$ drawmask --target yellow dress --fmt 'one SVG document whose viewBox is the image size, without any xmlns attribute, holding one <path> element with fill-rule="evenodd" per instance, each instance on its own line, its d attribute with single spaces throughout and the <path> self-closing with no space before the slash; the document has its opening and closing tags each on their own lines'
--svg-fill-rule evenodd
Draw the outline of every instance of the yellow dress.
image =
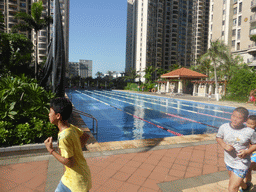
<svg viewBox="0 0 256 192">
<path fill-rule="evenodd" d="M 83 131 L 73 125 L 70 125 L 70 128 L 64 130 L 58 134 L 58 140 L 59 148 L 61 152 L 61 156 L 65 158 L 69 158 L 74 156 L 75 164 L 74 166 L 70 168 L 66 166 L 65 165 L 66 170 L 64 174 L 61 179 L 62 183 L 66 186 L 73 192 L 86 192 L 90 190 L 92 186 L 90 169 L 89 168 L 85 159 L 83 155 L 80 141 L 80 137 L 83 133 Z"/>
</svg>

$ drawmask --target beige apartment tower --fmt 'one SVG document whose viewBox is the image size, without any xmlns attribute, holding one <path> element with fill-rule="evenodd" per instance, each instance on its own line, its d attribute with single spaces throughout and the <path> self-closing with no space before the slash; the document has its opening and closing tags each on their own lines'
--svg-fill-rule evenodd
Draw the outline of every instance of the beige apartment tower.
<svg viewBox="0 0 256 192">
<path fill-rule="evenodd" d="M 26 12 L 27 14 L 31 14 L 31 7 L 32 3 L 37 2 L 37 0 L 0 0 L 0 10 L 4 15 L 5 28 L 5 32 L 10 33 L 12 28 L 18 21 L 13 17 L 19 12 Z M 53 36 L 53 25 L 51 24 L 50 26 L 38 32 L 38 63 L 43 62 L 48 53 L 48 45 L 50 41 Z M 59 0 L 60 4 L 62 19 L 65 48 L 66 56 L 65 54 L 66 63 L 68 63 L 69 53 L 69 8 L 70 0 Z M 55 3 L 54 0 L 42 0 L 44 9 L 42 13 L 43 17 L 48 15 L 54 17 L 54 7 Z M 24 31 L 19 33 L 26 35 L 35 45 L 36 41 L 36 35 L 34 31 L 30 32 Z"/>
<path fill-rule="evenodd" d="M 250 40 L 250 33 L 252 34 L 254 32 L 251 28 L 252 24 L 256 22 L 256 18 L 251 10 L 255 5 L 255 1 L 247 0 L 211 0 L 210 5 L 210 12 L 209 17 L 210 15 L 209 30 L 209 41 L 208 45 L 210 46 L 210 41 L 221 40 L 225 42 L 225 44 L 229 46 L 233 54 L 238 54 L 242 56 L 244 60 L 248 65 L 252 65 L 254 61 L 252 54 L 256 48 L 254 42 Z"/>
</svg>

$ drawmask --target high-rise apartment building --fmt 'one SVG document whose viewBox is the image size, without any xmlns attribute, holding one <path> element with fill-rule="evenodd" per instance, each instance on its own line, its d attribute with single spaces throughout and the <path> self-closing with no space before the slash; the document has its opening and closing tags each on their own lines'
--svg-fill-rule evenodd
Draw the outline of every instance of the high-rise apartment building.
<svg viewBox="0 0 256 192">
<path fill-rule="evenodd" d="M 218 39 L 224 41 L 226 45 L 230 47 L 232 53 L 241 55 L 246 63 L 250 65 L 253 58 L 252 53 L 256 50 L 255 43 L 250 40 L 250 33 L 252 34 L 254 33 L 253 28 L 254 24 L 256 27 L 256 17 L 251 11 L 255 6 L 256 2 L 249 0 L 211 0 L 210 5 L 210 12 L 209 35 L 209 47 L 210 45 L 210 41 L 214 41 Z"/>
<path fill-rule="evenodd" d="M 145 68 L 149 66 L 160 67 L 168 70 L 174 64 L 179 64 L 182 66 L 190 66 L 193 60 L 192 53 L 192 32 L 193 0 L 128 0 L 127 21 L 126 57 L 126 72 L 131 69 L 135 69 L 141 76 L 140 80 L 144 82 Z"/>
<path fill-rule="evenodd" d="M 192 49 L 192 55 L 194 63 L 201 55 L 202 55 L 207 52 L 208 46 L 208 38 L 209 18 L 209 12 L 210 0 L 194 0 L 193 9 L 193 23 L 192 30 L 193 28 Z"/>
<path fill-rule="evenodd" d="M 92 77 L 92 60 L 79 60 L 79 62 L 69 62 L 68 65 L 67 69 L 69 77 L 73 76 L 74 77 L 78 76 L 82 78 Z"/>
<path fill-rule="evenodd" d="M 0 0 L 0 11 L 4 13 L 5 27 L 6 27 L 5 32 L 9 33 L 14 25 L 19 22 L 14 18 L 17 12 L 25 12 L 31 15 L 31 7 L 32 3 L 39 1 L 37 0 Z M 38 63 L 41 63 L 47 55 L 48 51 L 48 45 L 50 41 L 53 36 L 53 23 L 48 28 L 43 29 L 38 32 Z M 70 0 L 59 0 L 61 9 L 63 29 L 63 33 L 65 45 L 66 59 L 66 63 L 68 63 L 69 53 L 69 6 Z M 42 0 L 44 9 L 42 13 L 43 17 L 48 15 L 54 17 L 54 7 L 55 3 L 54 0 Z M 35 45 L 36 41 L 36 35 L 33 29 L 32 33 L 25 31 L 19 32 L 26 35 Z"/>
</svg>

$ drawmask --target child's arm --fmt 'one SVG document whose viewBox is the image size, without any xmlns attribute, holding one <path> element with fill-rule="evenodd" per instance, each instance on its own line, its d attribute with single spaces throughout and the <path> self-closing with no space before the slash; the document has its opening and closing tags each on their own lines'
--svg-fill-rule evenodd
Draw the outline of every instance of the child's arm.
<svg viewBox="0 0 256 192">
<path fill-rule="evenodd" d="M 75 161 L 73 156 L 69 158 L 65 158 L 63 157 L 53 149 L 52 144 L 52 137 L 48 137 L 44 142 L 45 145 L 48 151 L 61 163 L 66 166 L 70 168 L 74 166 L 74 163 Z"/>
<path fill-rule="evenodd" d="M 248 155 L 249 155 L 256 150 L 256 144 L 254 144 L 252 145 L 251 143 L 248 149 L 239 151 L 240 152 L 236 155 L 240 158 L 244 158 Z"/>
<path fill-rule="evenodd" d="M 230 151 L 234 150 L 234 147 L 231 145 L 224 142 L 222 138 L 216 137 L 216 141 L 225 149 L 223 150 Z"/>
<path fill-rule="evenodd" d="M 82 149 L 83 148 L 87 142 L 90 137 L 87 133 L 83 132 L 83 134 L 84 135 L 80 136 L 80 141 Z"/>
</svg>

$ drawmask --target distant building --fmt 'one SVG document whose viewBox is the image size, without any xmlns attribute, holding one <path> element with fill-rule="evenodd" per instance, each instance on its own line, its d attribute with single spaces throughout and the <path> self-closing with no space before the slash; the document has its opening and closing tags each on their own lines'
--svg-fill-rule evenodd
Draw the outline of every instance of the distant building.
<svg viewBox="0 0 256 192">
<path fill-rule="evenodd" d="M 110 73 L 111 73 L 113 78 L 116 78 L 124 76 L 125 72 L 124 74 L 124 71 L 110 71 Z M 105 76 L 109 76 L 109 73 L 105 73 L 104 76 L 105 78 Z"/>
<path fill-rule="evenodd" d="M 195 13 L 194 4 L 194 0 L 137 0 L 127 0 L 128 5 L 127 8 L 127 26 L 126 49 L 126 62 L 125 73 L 132 69 L 136 71 L 140 76 L 137 80 L 145 81 L 144 74 L 145 76 L 145 67 L 152 66 L 156 68 L 161 68 L 167 70 L 171 69 L 173 64 L 179 64 L 182 66 L 190 66 L 193 62 L 192 50 L 193 30 L 192 31 L 193 10 Z M 156 79 L 156 74 L 154 74 L 152 79 Z M 198 49 L 202 50 L 203 48 L 198 45 Z M 210 6 L 206 2 L 204 6 Z M 200 32 L 198 28 L 195 32 Z M 204 31 L 200 33 L 203 35 Z M 207 14 L 206 12 L 202 17 Z M 205 22 L 207 22 L 206 18 Z"/>
<path fill-rule="evenodd" d="M 210 41 L 222 40 L 225 44 L 229 46 L 232 54 L 237 54 L 241 55 L 246 63 L 250 66 L 256 66 L 256 47 L 255 42 L 251 41 L 250 38 L 251 36 L 256 34 L 256 29 L 255 31 L 256 23 L 256 16 L 255 12 L 256 2 L 255 0 L 210 0 L 210 12 L 209 35 L 209 48 L 210 46 Z"/>
<path fill-rule="evenodd" d="M 79 60 L 79 62 L 70 62 L 68 63 L 68 67 L 67 72 L 68 70 L 68 75 L 69 77 L 73 76 L 74 77 L 78 76 L 82 78 L 92 77 L 92 60 Z"/>
</svg>

